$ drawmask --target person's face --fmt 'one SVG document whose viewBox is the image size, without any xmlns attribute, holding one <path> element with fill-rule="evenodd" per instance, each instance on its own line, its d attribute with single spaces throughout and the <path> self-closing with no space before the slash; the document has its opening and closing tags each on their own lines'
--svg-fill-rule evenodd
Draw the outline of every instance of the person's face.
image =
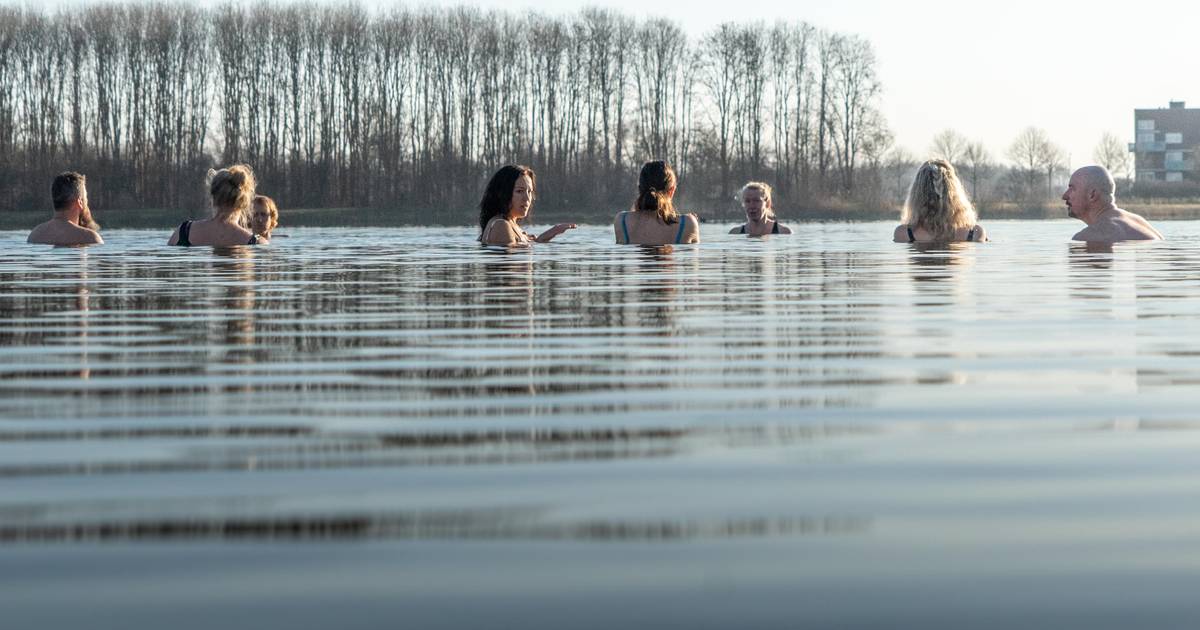
<svg viewBox="0 0 1200 630">
<path fill-rule="evenodd" d="M 766 199 L 765 191 L 756 189 L 748 189 L 743 193 L 742 202 L 747 218 L 752 222 L 759 222 L 763 220 L 767 212 L 771 206 L 770 201 Z"/>
<path fill-rule="evenodd" d="M 534 195 L 533 184 L 528 175 L 523 175 L 515 182 L 509 209 L 509 218 L 516 219 L 520 219 L 527 216 L 531 207 Z"/>
<path fill-rule="evenodd" d="M 1068 210 L 1068 216 L 1072 218 L 1079 218 L 1079 213 L 1089 210 L 1089 197 L 1086 190 L 1082 185 L 1081 178 L 1077 175 L 1073 175 L 1069 181 L 1067 189 L 1062 198 L 1066 203 Z"/>
</svg>

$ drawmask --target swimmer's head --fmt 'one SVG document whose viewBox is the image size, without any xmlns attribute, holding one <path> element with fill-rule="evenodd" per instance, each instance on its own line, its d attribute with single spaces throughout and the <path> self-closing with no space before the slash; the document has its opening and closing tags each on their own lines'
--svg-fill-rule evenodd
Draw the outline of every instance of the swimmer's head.
<svg viewBox="0 0 1200 630">
<path fill-rule="evenodd" d="M 918 169 L 903 208 L 901 222 L 911 228 L 922 227 L 941 239 L 951 239 L 956 229 L 973 227 L 977 222 L 977 214 L 954 167 L 947 160 L 935 159 L 926 162 Z"/>
<path fill-rule="evenodd" d="M 772 199 L 772 188 L 768 184 L 761 182 L 749 182 L 742 187 L 740 194 L 741 201 L 748 220 L 756 222 L 761 221 L 774 220 L 775 216 Z"/>
<path fill-rule="evenodd" d="M 250 228 L 253 233 L 269 237 L 271 232 L 278 224 L 278 212 L 277 207 L 272 198 L 264 195 L 256 195 L 253 200 L 250 224 Z"/>
<path fill-rule="evenodd" d="M 677 213 L 673 204 L 673 198 L 677 185 L 677 179 L 674 169 L 665 161 L 658 160 L 645 163 L 639 175 L 637 196 L 633 205 L 633 211 L 654 211 L 664 223 L 671 224 L 677 221 Z"/>
<path fill-rule="evenodd" d="M 1092 165 L 1080 168 L 1073 173 L 1069 181 L 1068 186 L 1062 197 L 1068 208 L 1068 216 L 1075 218 L 1081 218 L 1096 210 L 1102 210 L 1115 205 L 1116 184 L 1110 173 L 1104 167 Z"/>
<path fill-rule="evenodd" d="M 239 224 L 244 222 L 244 218 L 248 212 L 255 194 L 256 180 L 252 169 L 246 164 L 237 164 L 227 168 L 208 171 L 207 184 L 215 216 L 219 219 L 226 220 L 231 217 Z"/>
<path fill-rule="evenodd" d="M 78 225 L 95 230 L 99 228 L 91 216 L 86 187 L 86 177 L 82 174 L 75 172 L 64 172 L 55 177 L 52 183 L 51 190 L 52 201 L 55 211 L 62 211 L 69 210 L 76 203 L 79 207 Z"/>
<path fill-rule="evenodd" d="M 515 219 L 524 218 L 531 208 L 536 193 L 536 175 L 531 168 L 521 165 L 506 165 L 499 169 L 489 181 L 480 203 L 480 221 L 481 233 L 495 216 L 502 216 Z"/>
</svg>

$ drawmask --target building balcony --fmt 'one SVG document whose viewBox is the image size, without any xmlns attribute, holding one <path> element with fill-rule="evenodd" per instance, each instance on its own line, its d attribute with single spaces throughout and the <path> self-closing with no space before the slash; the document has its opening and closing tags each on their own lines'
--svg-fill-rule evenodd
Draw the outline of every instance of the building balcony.
<svg viewBox="0 0 1200 630">
<path fill-rule="evenodd" d="M 1166 152 L 1166 142 L 1137 142 L 1135 147 L 1137 152 Z"/>
<path fill-rule="evenodd" d="M 1167 160 L 1164 165 L 1164 169 L 1168 171 L 1191 171 L 1195 170 L 1195 162 L 1190 160 L 1178 161 Z"/>
</svg>

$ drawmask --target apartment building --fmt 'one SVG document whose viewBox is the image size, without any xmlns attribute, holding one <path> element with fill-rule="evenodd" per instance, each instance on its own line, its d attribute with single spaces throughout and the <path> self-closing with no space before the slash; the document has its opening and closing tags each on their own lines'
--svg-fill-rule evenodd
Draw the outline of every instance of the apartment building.
<svg viewBox="0 0 1200 630">
<path fill-rule="evenodd" d="M 1136 142 L 1130 145 L 1130 151 L 1134 153 L 1136 178 L 1137 183 L 1200 181 L 1200 175 L 1197 171 L 1197 161 L 1200 156 L 1200 109 L 1187 109 L 1184 101 L 1172 101 L 1166 109 L 1135 109 Z"/>
</svg>

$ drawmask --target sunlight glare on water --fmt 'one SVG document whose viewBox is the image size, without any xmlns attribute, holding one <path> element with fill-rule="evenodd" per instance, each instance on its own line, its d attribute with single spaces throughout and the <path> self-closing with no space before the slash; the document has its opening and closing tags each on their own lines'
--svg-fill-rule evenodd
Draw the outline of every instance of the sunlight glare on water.
<svg viewBox="0 0 1200 630">
<path fill-rule="evenodd" d="M 705 225 L 702 245 L 652 248 L 614 247 L 611 227 L 583 227 L 535 249 L 509 252 L 479 247 L 469 228 L 291 229 L 268 248 L 165 248 L 166 233 L 115 230 L 103 247 L 53 250 L 24 244 L 24 233 L 0 232 L 0 606 L 22 627 L 279 627 L 477 627 L 502 619 L 512 627 L 1016 627 L 1051 617 L 1059 628 L 1177 627 L 1200 612 L 1190 581 L 1200 569 L 1197 385 L 1200 381 L 1200 222 L 1164 223 L 1168 241 L 1098 250 L 1067 242 L 1079 222 L 987 222 L 993 243 L 932 247 L 890 243 L 891 224 L 796 224 L 796 236 L 748 239 Z"/>
</svg>

